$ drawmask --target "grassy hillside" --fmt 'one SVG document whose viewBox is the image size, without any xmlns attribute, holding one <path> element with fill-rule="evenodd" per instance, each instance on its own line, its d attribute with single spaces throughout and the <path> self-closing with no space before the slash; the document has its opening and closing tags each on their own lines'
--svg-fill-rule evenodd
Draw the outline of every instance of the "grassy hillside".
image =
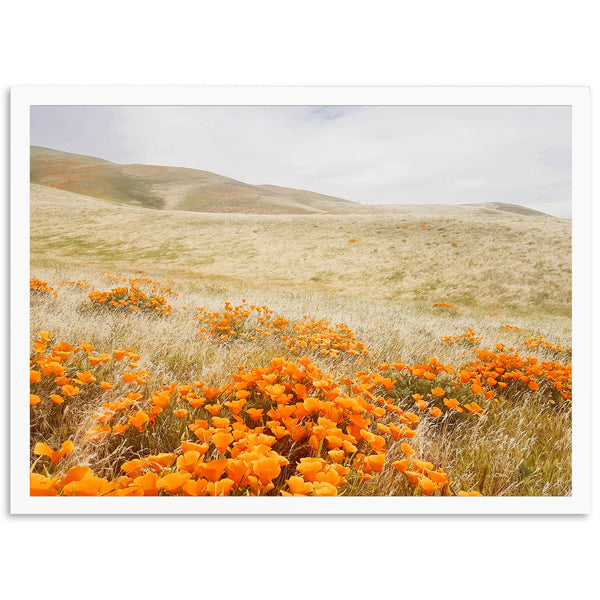
<svg viewBox="0 0 600 600">
<path fill-rule="evenodd" d="M 307 214 L 323 212 L 355 204 L 342 199 L 306 191 L 267 185 L 251 185 L 210 172 L 192 169 L 145 165 L 122 165 L 87 156 L 67 153 L 31 145 L 30 167 L 31 182 L 115 202 L 157 209 L 167 209 L 205 212 L 287 214 Z"/>
<path fill-rule="evenodd" d="M 31 189 L 32 265 L 67 267 L 120 272 L 147 271 L 163 277 L 247 287 L 266 287 L 289 291 L 307 291 L 390 301 L 425 307 L 437 302 L 448 302 L 467 310 L 506 314 L 569 316 L 571 296 L 570 221 L 547 217 L 525 216 L 483 207 L 457 206 L 407 206 L 402 209 L 355 214 L 279 215 L 202 214 L 177 211 L 156 211 L 114 204 L 33 184 Z"/>
</svg>

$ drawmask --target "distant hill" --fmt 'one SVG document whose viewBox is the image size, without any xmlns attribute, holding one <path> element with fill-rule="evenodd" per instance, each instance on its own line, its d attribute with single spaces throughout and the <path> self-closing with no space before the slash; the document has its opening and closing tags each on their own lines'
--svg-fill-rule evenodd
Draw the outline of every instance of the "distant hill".
<svg viewBox="0 0 600 600">
<path fill-rule="evenodd" d="M 475 205 L 485 208 L 488 208 L 516 214 L 524 216 L 539 216 L 552 217 L 549 214 L 527 207 L 510 203 L 498 202 L 488 202 L 490 203 L 479 204 Z"/>
<path fill-rule="evenodd" d="M 251 185 L 207 171 L 185 168 L 133 164 L 123 165 L 93 157 L 54 150 L 37 146 L 31 146 L 30 163 L 30 182 L 118 203 L 142 206 L 148 208 L 220 213 L 276 214 L 305 214 L 329 212 L 348 207 L 359 206 L 354 202 L 308 191 L 270 185 Z"/>
</svg>

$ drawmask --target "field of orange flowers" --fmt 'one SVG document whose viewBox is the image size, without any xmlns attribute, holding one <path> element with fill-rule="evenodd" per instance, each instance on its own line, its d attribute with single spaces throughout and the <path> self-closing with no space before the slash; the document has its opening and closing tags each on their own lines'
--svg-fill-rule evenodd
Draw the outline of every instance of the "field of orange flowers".
<svg viewBox="0 0 600 600">
<path fill-rule="evenodd" d="M 31 496 L 181 496 L 530 495 L 567 495 L 570 490 L 570 421 L 572 382 L 569 348 L 512 324 L 488 325 L 484 336 L 470 326 L 456 332 L 459 307 L 441 301 L 430 306 L 438 335 L 436 343 L 408 354 L 393 344 L 377 346 L 381 328 L 361 339 L 348 324 L 290 309 L 290 315 L 241 297 L 238 301 L 216 300 L 229 290 L 214 290 L 206 305 L 196 303 L 202 296 L 184 293 L 171 281 L 165 283 L 146 277 L 104 273 L 102 290 L 82 279 L 47 281 L 31 278 L 32 323 L 30 364 Z M 127 343 L 138 336 L 142 347 Z M 453 335 L 439 330 L 443 323 Z"/>
</svg>

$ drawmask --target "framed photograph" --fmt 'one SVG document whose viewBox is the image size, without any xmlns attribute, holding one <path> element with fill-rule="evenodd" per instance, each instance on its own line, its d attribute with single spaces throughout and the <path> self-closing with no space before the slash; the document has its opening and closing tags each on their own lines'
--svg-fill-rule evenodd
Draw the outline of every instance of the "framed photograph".
<svg viewBox="0 0 600 600">
<path fill-rule="evenodd" d="M 590 100 L 587 87 L 201 87 L 17 86 L 11 91 L 11 514 L 403 514 L 560 514 L 590 511 Z"/>
</svg>

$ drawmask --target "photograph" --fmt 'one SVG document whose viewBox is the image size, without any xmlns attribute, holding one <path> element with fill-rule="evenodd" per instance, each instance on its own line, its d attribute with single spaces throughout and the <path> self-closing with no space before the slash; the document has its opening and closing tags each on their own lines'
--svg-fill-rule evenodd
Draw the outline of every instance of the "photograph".
<svg viewBox="0 0 600 600">
<path fill-rule="evenodd" d="M 579 132 L 590 112 L 582 89 L 495 89 L 422 90 L 420 103 L 397 87 L 394 94 L 340 88 L 327 95 L 315 90 L 222 90 L 212 96 L 202 89 L 151 95 L 85 88 L 81 94 L 44 87 L 23 90 L 16 98 L 12 207 L 28 235 L 15 240 L 30 287 L 19 306 L 19 345 L 29 353 L 29 402 L 14 396 L 13 484 L 24 512 L 469 512 L 574 512 L 581 509 L 588 483 L 577 489 L 576 465 L 586 465 L 589 441 L 573 419 L 573 402 L 584 418 L 589 408 L 584 370 L 573 385 L 573 358 L 590 325 L 584 312 L 575 320 L 578 286 L 573 270 L 578 227 L 584 227 L 589 201 L 579 175 L 589 160 Z M 24 372 L 24 352 L 17 352 L 19 374 Z M 587 253 L 585 235 L 579 238 L 579 252 Z"/>
</svg>

